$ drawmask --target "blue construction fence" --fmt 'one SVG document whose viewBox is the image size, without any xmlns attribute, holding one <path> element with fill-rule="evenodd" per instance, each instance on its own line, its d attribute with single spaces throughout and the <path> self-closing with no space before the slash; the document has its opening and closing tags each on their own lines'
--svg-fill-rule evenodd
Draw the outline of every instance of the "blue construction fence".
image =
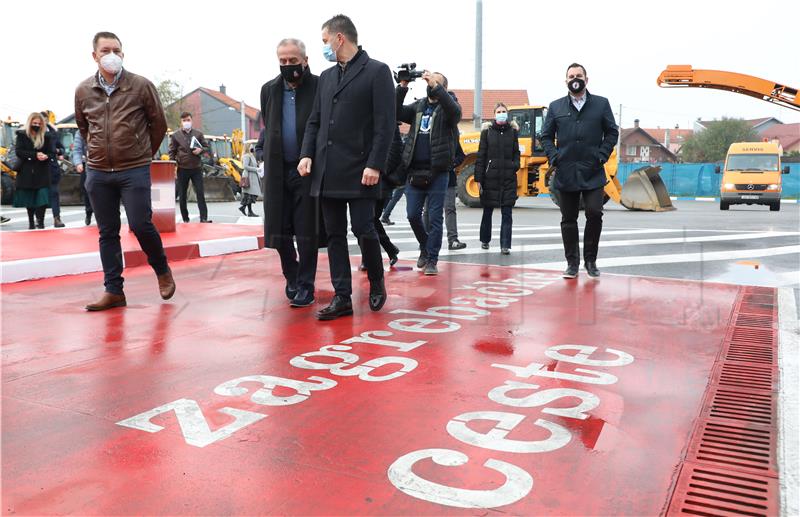
<svg viewBox="0 0 800 517">
<path fill-rule="evenodd" d="M 618 180 L 623 183 L 633 171 L 648 165 L 661 167 L 660 175 L 669 192 L 670 196 L 681 197 L 719 197 L 722 174 L 715 174 L 716 163 L 655 163 L 651 164 L 635 163 L 620 163 L 618 170 Z M 782 199 L 800 199 L 800 163 L 787 164 L 790 168 L 790 173 L 782 176 Z"/>
</svg>

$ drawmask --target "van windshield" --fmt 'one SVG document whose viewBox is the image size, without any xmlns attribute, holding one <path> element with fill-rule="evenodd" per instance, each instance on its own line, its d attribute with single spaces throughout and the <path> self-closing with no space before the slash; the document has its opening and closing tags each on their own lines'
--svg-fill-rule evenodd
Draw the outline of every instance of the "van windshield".
<svg viewBox="0 0 800 517">
<path fill-rule="evenodd" d="M 774 154 L 734 154 L 728 156 L 728 160 L 726 170 L 731 171 L 778 171 L 778 156 Z"/>
</svg>

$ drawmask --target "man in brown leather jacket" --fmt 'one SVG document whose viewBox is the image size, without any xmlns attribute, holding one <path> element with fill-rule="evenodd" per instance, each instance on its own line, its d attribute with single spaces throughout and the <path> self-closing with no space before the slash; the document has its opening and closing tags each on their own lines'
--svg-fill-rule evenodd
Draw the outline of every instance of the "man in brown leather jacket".
<svg viewBox="0 0 800 517">
<path fill-rule="evenodd" d="M 154 85 L 149 80 L 122 69 L 123 54 L 119 38 L 111 32 L 98 32 L 93 39 L 93 57 L 98 65 L 97 73 L 80 83 L 75 91 L 75 113 L 77 125 L 86 143 L 87 165 L 86 189 L 93 207 L 100 234 L 99 243 L 104 275 L 105 294 L 99 301 L 85 306 L 88 311 L 99 311 L 127 305 L 123 289 L 123 257 L 120 242 L 120 201 L 125 206 L 128 222 L 157 277 L 161 297 L 166 300 L 172 297 L 175 291 L 175 285 L 160 236 L 152 221 L 150 164 L 159 147 L 167 129 L 165 114 Z"/>
<path fill-rule="evenodd" d="M 187 196 L 189 181 L 193 184 L 200 213 L 200 223 L 209 223 L 207 207 L 204 195 L 204 190 L 202 160 L 200 156 L 204 150 L 209 148 L 202 132 L 192 127 L 192 113 L 184 112 L 180 114 L 181 128 L 172 133 L 169 140 L 169 158 L 177 162 L 177 184 L 180 210 L 183 222 L 190 222 L 187 204 Z"/>
</svg>

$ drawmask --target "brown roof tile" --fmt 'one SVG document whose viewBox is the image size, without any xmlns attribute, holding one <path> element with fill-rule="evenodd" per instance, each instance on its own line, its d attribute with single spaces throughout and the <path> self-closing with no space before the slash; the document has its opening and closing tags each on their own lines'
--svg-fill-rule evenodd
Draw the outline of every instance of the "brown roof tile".
<svg viewBox="0 0 800 517">
<path fill-rule="evenodd" d="M 497 102 L 502 102 L 509 106 L 529 105 L 527 90 L 488 90 L 484 89 L 482 92 L 482 111 L 481 115 L 482 119 L 494 119 L 494 107 Z M 462 120 L 471 120 L 474 104 L 474 90 L 470 89 L 453 89 L 452 91 L 457 97 L 462 109 Z"/>
</svg>

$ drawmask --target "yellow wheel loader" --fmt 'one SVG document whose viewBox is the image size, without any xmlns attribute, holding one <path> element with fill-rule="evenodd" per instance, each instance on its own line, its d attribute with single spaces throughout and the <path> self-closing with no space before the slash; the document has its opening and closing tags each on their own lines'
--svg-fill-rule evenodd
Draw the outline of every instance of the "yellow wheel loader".
<svg viewBox="0 0 800 517">
<path fill-rule="evenodd" d="M 517 172 L 517 192 L 519 197 L 534 196 L 548 193 L 555 204 L 559 205 L 558 192 L 552 189 L 553 176 L 558 170 L 550 167 L 541 142 L 541 133 L 547 108 L 540 106 L 518 106 L 509 108 L 509 120 L 516 122 L 519 128 L 520 160 L 520 168 Z M 605 188 L 605 201 L 611 199 L 631 210 L 659 211 L 674 210 L 665 185 L 659 175 L 660 167 L 645 167 L 632 173 L 623 187 L 617 179 L 618 160 L 615 149 L 605 166 L 607 181 Z M 466 158 L 457 169 L 457 196 L 467 207 L 480 207 L 479 189 L 474 180 L 474 168 L 480 140 L 480 132 L 460 134 L 460 142 Z"/>
</svg>

